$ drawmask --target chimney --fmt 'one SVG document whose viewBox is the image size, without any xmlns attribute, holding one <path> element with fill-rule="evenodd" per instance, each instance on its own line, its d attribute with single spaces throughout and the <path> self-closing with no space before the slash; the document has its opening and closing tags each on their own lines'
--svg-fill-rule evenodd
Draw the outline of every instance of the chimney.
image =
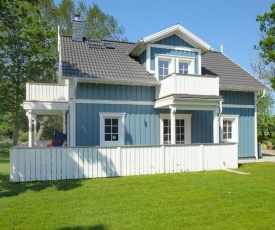
<svg viewBox="0 0 275 230">
<path fill-rule="evenodd" d="M 81 15 L 75 15 L 75 17 L 76 18 L 72 19 L 72 40 L 75 41 L 82 41 L 83 35 L 83 20 L 80 20 L 79 17 Z"/>
</svg>

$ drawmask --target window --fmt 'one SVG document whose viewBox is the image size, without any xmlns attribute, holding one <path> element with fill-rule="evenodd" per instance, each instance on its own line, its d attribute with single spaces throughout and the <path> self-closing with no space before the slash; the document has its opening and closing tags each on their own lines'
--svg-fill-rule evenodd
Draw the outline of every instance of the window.
<svg viewBox="0 0 275 230">
<path fill-rule="evenodd" d="M 221 120 L 221 132 L 222 130 L 221 137 L 223 142 L 238 142 L 238 115 L 222 115 Z"/>
<path fill-rule="evenodd" d="M 107 141 L 117 141 L 119 139 L 118 124 L 118 118 L 105 118 L 105 129 L 104 140 Z"/>
<path fill-rule="evenodd" d="M 124 145 L 125 143 L 125 129 L 124 125 L 125 121 L 125 113 L 99 113 L 100 119 L 100 145 L 103 146 L 109 146 Z"/>
<path fill-rule="evenodd" d="M 188 74 L 188 63 L 183 62 L 179 62 L 179 74 Z"/>
<path fill-rule="evenodd" d="M 232 120 L 225 120 L 224 118 L 223 123 L 223 139 L 232 139 Z"/>
<path fill-rule="evenodd" d="M 187 144 L 191 143 L 191 115 L 189 114 L 178 114 L 176 115 L 175 128 L 175 138 L 176 144 Z M 171 144 L 171 124 L 170 115 L 168 114 L 161 114 L 161 143 L 164 144 Z"/>
<path fill-rule="evenodd" d="M 158 75 L 160 81 L 163 77 L 165 77 L 169 75 L 169 61 L 167 60 L 159 60 L 158 65 Z"/>
</svg>

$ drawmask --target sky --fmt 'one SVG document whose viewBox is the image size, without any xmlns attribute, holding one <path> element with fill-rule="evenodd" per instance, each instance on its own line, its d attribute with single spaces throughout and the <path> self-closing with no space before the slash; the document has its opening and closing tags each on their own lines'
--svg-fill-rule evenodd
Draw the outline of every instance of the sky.
<svg viewBox="0 0 275 230">
<path fill-rule="evenodd" d="M 112 16 L 117 20 L 118 24 L 125 26 L 125 37 L 132 42 L 137 42 L 139 39 L 157 32 L 172 26 L 178 23 L 213 47 L 215 51 L 220 51 L 223 44 L 224 54 L 234 61 L 246 70 L 255 75 L 250 67 L 251 63 L 257 61 L 257 56 L 253 47 L 258 44 L 260 37 L 259 23 L 256 20 L 256 16 L 270 11 L 270 6 L 275 1 L 269 0 L 175 0 L 83 0 L 88 5 L 97 4 L 102 11 Z M 62 0 L 54 0 L 57 5 Z"/>
</svg>

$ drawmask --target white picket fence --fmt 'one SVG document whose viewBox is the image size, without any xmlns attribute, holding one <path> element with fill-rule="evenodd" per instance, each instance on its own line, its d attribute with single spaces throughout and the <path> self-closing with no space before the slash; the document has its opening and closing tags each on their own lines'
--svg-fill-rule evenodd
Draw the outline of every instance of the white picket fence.
<svg viewBox="0 0 275 230">
<path fill-rule="evenodd" d="M 131 146 L 109 147 L 71 147 L 37 148 L 11 148 L 10 157 L 10 181 L 16 182 L 74 179 L 124 176 L 133 175 L 156 174 L 163 173 L 186 172 L 208 170 L 215 170 L 238 167 L 238 145 L 234 143 L 228 144 L 178 145 Z"/>
</svg>

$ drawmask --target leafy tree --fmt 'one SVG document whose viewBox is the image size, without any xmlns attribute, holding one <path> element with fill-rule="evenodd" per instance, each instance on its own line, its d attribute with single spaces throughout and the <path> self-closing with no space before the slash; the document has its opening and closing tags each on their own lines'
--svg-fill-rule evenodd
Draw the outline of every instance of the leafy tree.
<svg viewBox="0 0 275 230">
<path fill-rule="evenodd" d="M 18 135 L 21 123 L 19 122 L 21 117 L 25 116 L 25 113 L 20 105 L 25 97 L 25 83 L 34 81 L 37 82 L 46 82 L 53 81 L 55 73 L 54 67 L 57 60 L 57 56 L 50 47 L 55 46 L 55 41 L 52 37 L 56 34 L 47 26 L 47 23 L 41 15 L 38 8 L 37 1 L 17 0 L 1 0 L 0 23 L 0 61 L 1 65 L 0 86 L 1 90 L 0 94 L 1 106 L 1 115 L 2 115 L 9 111 L 12 115 L 13 123 L 13 144 L 16 145 L 18 141 Z"/>
<path fill-rule="evenodd" d="M 269 135 L 269 138 L 272 138 L 272 134 L 275 132 L 274 128 L 275 122 L 274 124 L 275 118 L 272 112 L 274 100 L 271 94 L 269 93 L 267 93 L 265 97 L 258 101 L 257 108 L 257 113 L 258 135 L 258 139 L 261 143 L 264 140 L 266 140 L 266 133 L 270 134 Z M 258 94 L 258 98 L 261 97 L 262 94 Z"/>
<path fill-rule="evenodd" d="M 273 77 L 274 73 L 275 53 L 275 3 L 273 3 L 270 8 L 271 8 L 271 12 L 266 12 L 262 15 L 258 15 L 256 19 L 260 24 L 261 38 L 258 46 L 255 46 L 256 49 L 259 50 L 259 54 L 261 61 L 258 63 L 262 63 L 261 64 L 260 68 L 256 68 L 260 70 L 263 73 L 267 72 L 264 70 L 272 68 L 272 70 L 269 75 L 262 75 L 263 78 L 269 80 L 273 88 L 275 89 L 275 78 Z"/>
<path fill-rule="evenodd" d="M 102 39 L 119 40 L 128 40 L 124 37 L 125 29 L 123 26 L 119 26 L 117 22 L 114 17 L 107 14 L 102 11 L 97 4 L 93 3 L 92 6 L 86 6 L 84 2 L 80 1 L 77 6 L 76 6 L 72 0 L 64 0 L 59 4 L 58 9 L 59 21 L 61 34 L 70 35 L 72 34 L 72 25 L 71 20 L 75 14 L 79 14 L 84 21 L 84 30 L 87 37 L 92 38 Z"/>
</svg>

